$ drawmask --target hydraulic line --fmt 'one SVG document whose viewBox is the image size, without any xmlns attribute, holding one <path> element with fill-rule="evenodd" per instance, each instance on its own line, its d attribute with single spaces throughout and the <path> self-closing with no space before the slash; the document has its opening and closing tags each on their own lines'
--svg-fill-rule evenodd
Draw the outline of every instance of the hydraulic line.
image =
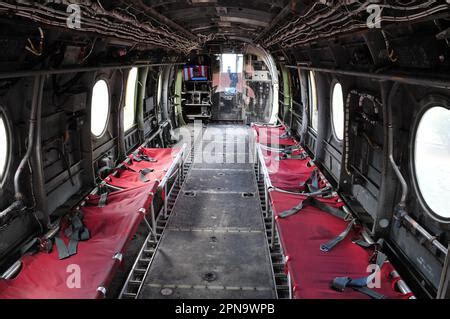
<svg viewBox="0 0 450 319">
<path fill-rule="evenodd" d="M 367 18 L 369 16 L 371 1 L 367 1 L 363 3 L 359 2 L 350 5 L 342 3 L 332 6 L 322 3 L 315 2 L 311 7 L 304 15 L 297 17 L 277 28 L 273 33 L 266 36 L 260 43 L 265 47 L 270 47 L 278 44 L 282 47 L 290 47 L 307 44 L 317 40 L 334 36 L 340 34 L 367 28 L 367 23 L 366 18 L 361 18 L 361 13 L 367 12 Z M 430 0 L 423 3 L 411 6 L 405 6 L 378 4 L 379 10 L 390 10 L 389 15 L 379 16 L 376 22 L 388 22 L 405 23 L 425 18 L 432 15 L 450 10 L 448 4 L 440 4 L 435 1 Z"/>
</svg>

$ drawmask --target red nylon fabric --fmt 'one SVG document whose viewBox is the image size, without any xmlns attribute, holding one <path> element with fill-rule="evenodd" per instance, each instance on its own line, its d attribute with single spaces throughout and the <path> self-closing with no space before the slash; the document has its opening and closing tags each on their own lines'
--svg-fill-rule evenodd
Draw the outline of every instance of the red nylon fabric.
<svg viewBox="0 0 450 319">
<path fill-rule="evenodd" d="M 279 159 L 282 153 L 282 152 L 270 149 L 265 149 L 262 147 L 261 146 L 261 151 L 265 158 L 274 158 Z M 304 151 L 303 148 L 300 147 L 299 149 L 296 149 L 291 152 L 293 153 L 289 155 L 291 156 L 298 156 L 305 152 Z M 307 159 L 310 160 L 310 158 L 308 155 Z"/>
<path fill-rule="evenodd" d="M 320 245 L 336 237 L 346 228 L 347 222 L 311 206 L 307 206 L 298 213 L 287 218 L 277 218 L 276 222 L 282 246 L 287 257 L 287 269 L 290 273 L 294 290 L 294 298 L 299 299 L 371 299 L 367 296 L 348 287 L 344 292 L 338 292 L 330 288 L 330 284 L 334 278 L 347 276 L 355 279 L 367 276 L 371 273 L 366 272 L 372 252 L 352 243 L 352 239 L 359 236 L 354 228 L 347 237 L 332 250 L 328 253 L 320 251 Z M 271 191 L 270 198 L 275 216 L 297 205 L 306 198 L 305 196 L 282 193 L 277 191 Z M 389 298 L 400 299 L 404 296 L 395 291 L 392 286 L 393 279 L 388 274 L 394 269 L 387 261 L 381 270 L 381 288 L 373 289 Z M 332 206 L 338 207 L 343 205 L 335 200 L 320 200 Z"/>
<path fill-rule="evenodd" d="M 265 159 L 265 163 L 273 186 L 284 190 L 293 191 L 304 191 L 304 186 L 299 185 L 303 183 L 310 177 L 315 167 L 316 166 L 309 166 L 310 157 L 309 157 L 304 160 L 296 159 L 286 159 L 280 160 L 280 152 L 265 150 L 261 150 Z M 292 152 L 294 156 L 300 155 L 303 151 L 300 150 Z M 322 188 L 325 185 L 321 185 Z"/>
<path fill-rule="evenodd" d="M 142 208 L 148 208 L 153 198 L 150 194 L 155 192 L 157 184 L 153 183 L 139 187 L 113 193 L 108 196 L 108 205 L 103 208 L 97 207 L 98 197 L 92 197 L 87 202 L 95 205 L 81 208 L 84 218 L 84 223 L 90 232 L 91 238 L 87 241 L 80 241 L 78 245 L 78 253 L 64 260 L 59 260 L 56 246 L 50 254 L 40 253 L 33 256 L 26 256 L 22 258 L 23 268 L 15 279 L 7 281 L 0 281 L 0 299 L 90 299 L 103 297 L 96 291 L 99 286 L 107 288 L 111 282 L 112 276 L 120 263 L 112 257 L 117 253 L 122 253 L 126 250 L 128 242 L 135 233 L 140 223 L 144 218 L 144 214 L 138 211 Z M 71 274 L 68 270 L 69 265 L 78 265 L 81 272 L 81 288 L 69 288 L 66 283 Z"/>
<path fill-rule="evenodd" d="M 105 178 L 105 182 L 110 185 L 124 189 L 141 186 L 147 183 L 140 179 L 140 171 L 149 168 L 155 170 L 145 175 L 147 179 L 153 182 L 156 180 L 161 181 L 174 161 L 174 159 L 178 154 L 182 150 L 178 148 L 174 149 L 139 148 L 139 153 L 147 156 L 156 160 L 156 162 L 141 161 L 141 162 L 134 161 L 131 155 L 132 164 L 123 164 L 135 171 L 123 169 L 118 169 L 119 174 L 118 178 L 112 174 Z"/>
<path fill-rule="evenodd" d="M 284 190 L 295 191 L 304 190 L 304 187 L 299 185 L 306 181 L 310 176 L 314 169 L 314 167 L 308 167 L 308 160 L 291 159 L 277 160 L 273 158 L 265 158 L 265 163 L 273 186 Z"/>
<path fill-rule="evenodd" d="M 155 170 L 156 177 L 162 179 L 169 168 L 172 164 L 176 156 L 180 153 L 181 149 L 179 148 L 169 148 L 165 149 L 149 148 L 140 148 L 139 153 L 147 156 L 158 161 L 156 162 L 151 162 L 143 161 L 139 162 L 133 161 L 131 165 L 127 165 L 137 171 L 147 168 L 151 168 Z"/>
<path fill-rule="evenodd" d="M 292 137 L 286 138 L 280 138 L 287 130 L 283 127 L 273 127 L 253 125 L 252 128 L 256 130 L 257 136 L 257 142 L 262 144 L 269 145 L 275 145 L 292 146 L 298 144 Z"/>
<path fill-rule="evenodd" d="M 148 183 L 154 183 L 157 179 L 160 180 L 160 176 L 164 172 L 152 172 L 145 175 L 149 182 L 145 182 L 140 179 L 140 175 L 139 171 L 134 172 L 127 170 L 119 170 L 119 175 L 115 176 L 112 174 L 103 180 L 108 184 L 120 188 L 125 189 L 143 186 Z"/>
</svg>

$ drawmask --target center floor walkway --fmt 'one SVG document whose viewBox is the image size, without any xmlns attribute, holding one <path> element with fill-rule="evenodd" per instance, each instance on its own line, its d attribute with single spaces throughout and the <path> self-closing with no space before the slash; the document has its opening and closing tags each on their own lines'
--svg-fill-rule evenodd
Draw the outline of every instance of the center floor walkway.
<svg viewBox="0 0 450 319">
<path fill-rule="evenodd" d="M 139 297 L 144 299 L 157 298 L 240 298 L 254 299 L 276 298 L 276 293 L 270 255 L 269 251 L 253 165 L 254 147 L 251 136 L 252 132 L 248 127 L 237 125 L 208 125 L 201 143 L 196 144 L 193 163 L 172 212 Z"/>
</svg>

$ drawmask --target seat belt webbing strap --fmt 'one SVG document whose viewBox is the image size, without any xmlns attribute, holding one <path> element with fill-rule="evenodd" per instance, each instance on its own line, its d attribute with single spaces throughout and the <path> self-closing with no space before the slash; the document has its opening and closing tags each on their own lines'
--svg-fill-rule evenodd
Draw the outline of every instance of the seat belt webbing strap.
<svg viewBox="0 0 450 319">
<path fill-rule="evenodd" d="M 69 251 L 68 250 L 63 240 L 58 236 L 56 237 L 55 238 L 55 244 L 57 248 L 59 261 L 67 258 L 70 257 Z"/>
<path fill-rule="evenodd" d="M 113 168 L 109 166 L 105 166 L 101 168 L 100 168 L 97 173 L 101 180 L 104 176 L 103 173 L 106 173 L 105 176 L 106 174 L 105 178 L 113 169 Z"/>
<path fill-rule="evenodd" d="M 315 192 L 307 193 L 308 194 L 303 193 L 303 195 L 312 196 L 322 196 L 322 197 L 330 195 L 333 193 L 333 189 L 332 188 L 327 186 L 328 187 L 326 187 Z"/>
<path fill-rule="evenodd" d="M 383 295 L 367 287 L 351 287 L 352 289 L 360 292 L 367 295 L 372 298 L 375 299 L 386 299 L 386 296 Z"/>
<path fill-rule="evenodd" d="M 308 197 L 302 201 L 296 206 L 279 214 L 279 217 L 282 218 L 286 218 L 299 212 L 311 201 L 311 197 Z"/>
<path fill-rule="evenodd" d="M 386 297 L 367 287 L 368 278 L 366 277 L 356 279 L 352 279 L 349 277 L 336 277 L 331 284 L 331 288 L 335 290 L 340 292 L 344 292 L 345 288 L 348 287 L 367 295 L 374 299 L 385 299 Z"/>
<path fill-rule="evenodd" d="M 345 220 L 347 220 L 349 216 L 346 212 L 340 209 L 332 207 L 313 198 L 312 199 L 312 206 L 324 211 L 338 218 Z"/>
<path fill-rule="evenodd" d="M 68 250 L 69 256 L 75 255 L 77 252 L 78 243 L 79 241 L 74 239 L 70 239 L 68 245 Z"/>
<path fill-rule="evenodd" d="M 99 199 L 98 206 L 100 208 L 102 208 L 106 206 L 107 205 L 108 193 L 109 192 L 105 192 L 101 194 Z"/>
<path fill-rule="evenodd" d="M 281 154 L 278 159 L 279 160 L 285 160 L 289 159 L 294 160 L 294 159 L 299 160 L 305 160 L 307 157 L 308 156 L 304 154 L 296 155 L 292 155 L 285 152 L 281 152 Z"/>
<path fill-rule="evenodd" d="M 309 178 L 304 182 L 299 185 L 302 187 L 303 187 L 307 188 L 310 193 L 314 193 L 320 190 L 319 183 L 319 175 L 317 169 L 314 169 L 311 174 Z"/>
<path fill-rule="evenodd" d="M 153 163 L 157 162 L 157 160 L 153 158 L 148 157 L 148 156 L 143 154 L 139 154 L 133 153 L 132 156 L 132 160 L 138 162 L 146 161 L 149 162 L 153 162 Z"/>
<path fill-rule="evenodd" d="M 278 137 L 281 139 L 286 139 L 292 136 L 291 135 L 291 134 L 289 130 L 286 131 Z"/>
<path fill-rule="evenodd" d="M 309 205 L 315 207 L 328 213 L 338 218 L 346 220 L 348 218 L 348 214 L 344 211 L 333 207 L 331 207 L 317 200 L 313 197 L 308 197 L 305 199 L 296 206 L 279 214 L 280 219 L 281 218 L 285 218 L 295 214 L 302 210 L 305 207 Z"/>
<path fill-rule="evenodd" d="M 147 178 L 146 175 L 154 171 L 154 169 L 147 168 L 142 170 L 141 170 L 139 174 L 140 174 L 139 177 L 141 181 L 145 183 L 150 182 L 150 179 Z"/>
<path fill-rule="evenodd" d="M 347 236 L 351 230 L 355 223 L 355 220 L 352 220 L 347 226 L 343 232 L 341 233 L 335 238 L 326 243 L 321 245 L 320 247 L 321 251 L 325 252 L 329 252 L 330 251 L 338 244 L 347 237 Z"/>
<path fill-rule="evenodd" d="M 377 252 L 377 257 L 376 261 L 377 267 L 376 271 L 367 277 L 360 278 L 356 279 L 353 279 L 349 277 L 338 277 L 334 279 L 331 285 L 331 288 L 338 291 L 343 292 L 346 287 L 350 287 L 355 290 L 365 294 L 375 299 L 385 299 L 386 297 L 367 287 L 367 284 L 372 281 L 383 266 L 387 259 L 386 255 L 380 251 Z"/>
<path fill-rule="evenodd" d="M 68 228 L 64 232 L 67 238 L 69 238 L 69 242 L 67 248 L 64 242 L 59 236 L 55 237 L 55 243 L 57 247 L 59 259 L 65 259 L 77 253 L 78 241 L 85 241 L 90 239 L 90 233 L 86 226 L 82 223 L 83 215 L 78 211 L 70 220 L 70 224 Z"/>
</svg>

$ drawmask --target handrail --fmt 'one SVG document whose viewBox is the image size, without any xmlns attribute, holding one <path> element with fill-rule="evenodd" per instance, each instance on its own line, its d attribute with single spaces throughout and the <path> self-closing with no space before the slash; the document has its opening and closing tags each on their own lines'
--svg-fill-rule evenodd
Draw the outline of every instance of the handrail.
<svg viewBox="0 0 450 319">
<path fill-rule="evenodd" d="M 0 277 L 3 280 L 9 280 L 13 278 L 19 271 L 22 265 L 22 264 L 21 260 L 17 260 L 14 264 L 3 273 Z"/>
<path fill-rule="evenodd" d="M 161 189 L 164 187 L 170 178 L 170 177 L 177 167 L 178 164 L 183 161 L 185 152 L 187 147 L 187 144 L 183 144 L 183 145 L 180 152 L 178 153 L 168 170 L 164 177 L 159 184 L 158 188 Z"/>
<path fill-rule="evenodd" d="M 258 159 L 260 164 L 260 168 L 262 172 L 265 183 L 267 187 L 267 191 L 268 189 L 269 191 L 274 188 L 271 182 L 269 173 L 265 164 L 265 159 L 263 153 L 262 155 L 261 145 L 259 144 L 257 145 L 258 155 Z"/>
</svg>

